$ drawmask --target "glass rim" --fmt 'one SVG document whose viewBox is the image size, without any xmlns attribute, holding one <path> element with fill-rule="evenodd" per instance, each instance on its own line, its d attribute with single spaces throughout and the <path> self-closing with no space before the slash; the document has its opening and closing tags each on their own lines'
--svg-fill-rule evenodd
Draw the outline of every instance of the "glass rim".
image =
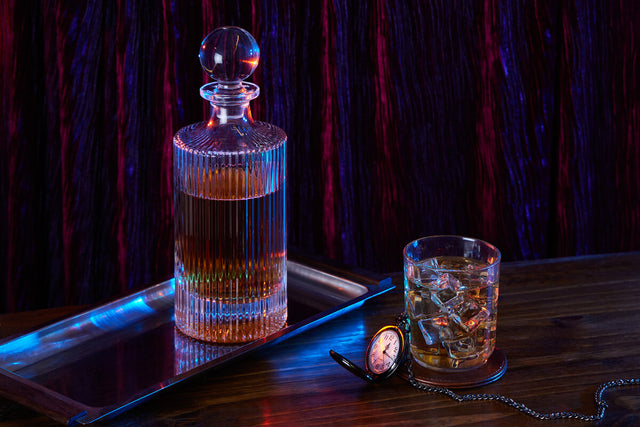
<svg viewBox="0 0 640 427">
<path fill-rule="evenodd" d="M 422 264 L 421 262 L 414 261 L 407 253 L 408 248 L 417 242 L 427 240 L 434 240 L 440 238 L 458 239 L 459 240 L 471 241 L 485 245 L 492 250 L 496 252 L 497 256 L 493 261 L 488 263 L 488 265 L 480 268 L 475 268 L 474 271 L 483 271 L 491 269 L 497 266 L 501 261 L 501 252 L 496 246 L 484 240 L 476 238 L 457 235 L 435 235 L 431 236 L 426 236 L 415 239 L 405 245 L 403 252 L 403 259 L 416 266 Z M 433 267 L 432 270 L 440 272 L 455 272 L 466 271 L 461 269 L 441 268 Z"/>
</svg>

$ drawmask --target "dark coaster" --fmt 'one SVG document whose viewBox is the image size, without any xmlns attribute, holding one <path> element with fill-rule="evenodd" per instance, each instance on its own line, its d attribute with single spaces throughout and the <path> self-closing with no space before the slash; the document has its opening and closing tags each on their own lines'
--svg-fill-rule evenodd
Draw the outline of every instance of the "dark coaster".
<svg viewBox="0 0 640 427">
<path fill-rule="evenodd" d="M 498 348 L 495 348 L 491 356 L 484 365 L 475 368 L 458 371 L 440 371 L 428 369 L 421 366 L 416 363 L 411 364 L 414 375 L 416 381 L 422 384 L 433 386 L 439 386 L 454 389 L 477 387 L 491 383 L 499 379 L 506 372 L 507 366 L 507 361 L 505 353 Z M 408 380 L 408 374 L 405 366 L 399 369 L 398 375 L 403 379 Z"/>
</svg>

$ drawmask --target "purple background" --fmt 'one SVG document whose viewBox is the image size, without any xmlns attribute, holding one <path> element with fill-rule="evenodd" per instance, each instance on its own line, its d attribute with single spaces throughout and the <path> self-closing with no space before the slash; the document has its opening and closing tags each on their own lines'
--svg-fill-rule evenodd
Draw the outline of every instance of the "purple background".
<svg viewBox="0 0 640 427">
<path fill-rule="evenodd" d="M 199 86 L 207 82 L 196 57 L 201 39 L 219 25 L 240 25 L 252 33 L 261 47 L 261 62 L 252 80 L 261 86 L 261 95 L 253 104 L 253 117 L 281 126 L 289 136 L 288 165 L 289 246 L 380 272 L 401 269 L 403 245 L 412 239 L 430 234 L 462 234 L 489 240 L 502 250 L 505 261 L 640 249 L 640 194 L 639 9 L 637 1 L 384 1 L 356 2 L 255 0 L 246 2 L 154 1 L 152 9 L 131 1 L 80 2 L 7 0 L 0 3 L 1 141 L 0 173 L 0 312 L 68 304 L 93 303 L 173 274 L 171 137 L 180 127 L 203 119 L 208 107 L 198 96 Z"/>
</svg>

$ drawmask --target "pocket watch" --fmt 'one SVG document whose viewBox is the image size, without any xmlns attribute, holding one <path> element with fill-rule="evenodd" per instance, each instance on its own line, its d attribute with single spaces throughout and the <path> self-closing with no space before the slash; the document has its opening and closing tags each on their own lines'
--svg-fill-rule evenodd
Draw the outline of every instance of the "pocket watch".
<svg viewBox="0 0 640 427">
<path fill-rule="evenodd" d="M 369 343 L 366 351 L 365 366 L 364 370 L 334 351 L 330 350 L 331 357 L 339 364 L 357 376 L 369 382 L 374 383 L 388 379 L 394 374 L 401 365 L 407 353 L 407 348 L 405 338 L 401 329 L 393 325 L 389 325 L 380 329 L 373 337 Z"/>
<path fill-rule="evenodd" d="M 640 378 L 616 379 L 600 384 L 595 393 L 595 401 L 597 408 L 597 413 L 593 415 L 566 411 L 546 413 L 531 409 L 525 405 L 503 395 L 482 393 L 460 395 L 445 387 L 436 385 L 427 381 L 417 379 L 413 373 L 411 357 L 407 357 L 407 347 L 405 339 L 405 335 L 409 330 L 406 313 L 402 313 L 396 319 L 397 326 L 391 325 L 383 327 L 372 338 L 367 348 L 364 370 L 334 351 L 329 351 L 332 358 L 339 364 L 357 376 L 371 383 L 376 383 L 389 378 L 396 373 L 401 366 L 405 365 L 400 376 L 406 379 L 415 388 L 422 391 L 439 394 L 458 402 L 475 401 L 498 401 L 536 419 L 542 420 L 573 419 L 585 421 L 601 421 L 604 417 L 605 411 L 608 406 L 603 396 L 606 391 L 611 388 L 626 386 L 640 386 Z M 474 385 L 485 385 L 500 378 L 506 369 L 506 358 L 501 350 L 497 349 L 493 352 L 496 357 L 498 369 L 488 380 Z"/>
</svg>

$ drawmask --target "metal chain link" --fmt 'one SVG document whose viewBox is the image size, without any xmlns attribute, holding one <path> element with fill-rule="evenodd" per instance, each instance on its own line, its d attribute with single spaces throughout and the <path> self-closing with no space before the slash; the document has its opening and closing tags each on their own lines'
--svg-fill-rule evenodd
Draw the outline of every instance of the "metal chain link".
<svg viewBox="0 0 640 427">
<path fill-rule="evenodd" d="M 458 402 L 473 401 L 498 401 L 534 418 L 542 420 L 573 419 L 588 422 L 594 422 L 602 420 L 608 406 L 603 396 L 606 391 L 611 388 L 634 385 L 640 385 L 640 378 L 624 379 L 616 379 L 600 384 L 596 391 L 594 396 L 597 409 L 595 415 L 589 415 L 580 413 L 564 411 L 560 412 L 544 413 L 533 410 L 525 405 L 505 396 L 496 394 L 488 394 L 484 393 L 460 395 L 447 388 L 438 386 L 432 386 L 419 383 L 415 378 L 412 368 L 412 361 L 409 356 L 405 363 L 407 370 L 409 383 L 414 387 L 422 391 L 439 394 L 447 397 Z M 406 315 L 402 314 L 397 317 L 396 322 L 401 329 L 406 332 L 408 326 L 406 320 Z"/>
<path fill-rule="evenodd" d="M 636 378 L 630 379 L 618 379 L 607 382 L 600 385 L 595 393 L 595 400 L 597 407 L 597 411 L 596 415 L 588 415 L 580 413 L 563 411 L 562 412 L 544 413 L 533 410 L 525 405 L 503 395 L 485 393 L 460 395 L 444 387 L 432 386 L 422 384 L 415 380 L 411 365 L 412 361 L 408 358 L 407 362 L 408 378 L 410 384 L 414 387 L 422 391 L 434 393 L 442 395 L 459 402 L 472 401 L 498 401 L 532 417 L 542 420 L 573 419 L 590 422 L 599 421 L 603 419 L 607 404 L 603 395 L 609 388 L 633 385 L 640 385 L 640 379 Z"/>
</svg>

